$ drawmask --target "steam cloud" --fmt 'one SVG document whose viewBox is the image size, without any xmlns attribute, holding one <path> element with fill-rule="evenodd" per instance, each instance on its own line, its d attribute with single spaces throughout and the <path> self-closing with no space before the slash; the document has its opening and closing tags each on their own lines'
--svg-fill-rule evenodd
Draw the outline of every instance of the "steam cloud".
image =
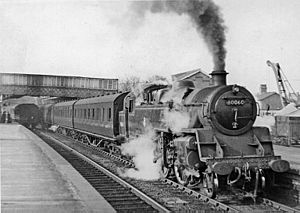
<svg viewBox="0 0 300 213">
<path fill-rule="evenodd" d="M 188 128 L 189 122 L 189 115 L 187 112 L 177 111 L 170 111 L 166 110 L 164 114 L 164 122 L 166 123 L 167 127 L 171 129 L 172 131 L 176 132 L 180 132 L 180 130 L 184 128 Z"/>
<path fill-rule="evenodd" d="M 179 0 L 165 1 L 159 0 L 161 1 L 143 1 L 133 2 L 131 6 L 134 11 L 139 18 L 144 18 L 146 11 L 149 11 L 153 13 L 173 12 L 179 15 L 185 14 L 189 16 L 194 24 L 198 32 L 203 38 L 213 56 L 214 66 L 215 70 L 225 70 L 225 62 L 226 50 L 224 46 L 226 40 L 225 37 L 225 31 L 226 27 L 220 13 L 219 8 L 215 3 L 210 0 Z"/>
<path fill-rule="evenodd" d="M 173 103 L 173 109 L 171 110 L 165 109 L 164 114 L 163 121 L 169 129 L 175 132 L 179 132 L 180 130 L 184 128 L 188 128 L 189 123 L 190 121 L 190 117 L 188 112 L 183 111 L 183 102 L 182 102 L 184 94 L 187 92 L 187 88 L 177 88 L 173 85 L 172 89 L 170 90 L 165 94 L 164 95 L 161 100 L 163 102 L 172 101 Z"/>
<path fill-rule="evenodd" d="M 155 132 L 154 134 L 153 128 L 148 128 L 145 134 L 142 135 L 137 138 L 132 140 L 128 143 L 126 143 L 121 146 L 121 150 L 123 154 L 127 154 L 133 156 L 133 160 L 135 164 L 135 168 L 126 169 L 125 171 L 119 171 L 119 175 L 137 179 L 152 180 L 159 179 L 160 175 L 160 163 L 153 163 L 154 156 L 154 152 L 156 145 L 154 142 Z"/>
</svg>

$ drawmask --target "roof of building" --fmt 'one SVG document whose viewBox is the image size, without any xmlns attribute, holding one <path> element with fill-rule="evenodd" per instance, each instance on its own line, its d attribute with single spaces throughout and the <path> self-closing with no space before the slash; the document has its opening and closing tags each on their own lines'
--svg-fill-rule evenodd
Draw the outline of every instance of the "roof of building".
<svg viewBox="0 0 300 213">
<path fill-rule="evenodd" d="M 271 96 L 277 94 L 275 95 L 279 95 L 275 92 L 265 92 L 267 93 L 258 94 L 257 96 L 257 100 L 260 101 L 261 101 Z"/>
<path fill-rule="evenodd" d="M 209 78 L 210 78 L 210 76 L 200 69 L 197 69 L 193 70 L 185 72 L 180 73 L 173 75 L 172 74 L 172 79 L 175 80 L 179 81 L 182 80 L 186 79 L 198 73 L 202 73 L 205 76 Z"/>
<path fill-rule="evenodd" d="M 291 103 L 289 104 L 277 112 L 276 112 L 275 116 L 284 116 L 292 113 L 296 111 L 297 111 L 297 109 L 294 103 Z"/>
<path fill-rule="evenodd" d="M 300 109 L 297 110 L 287 115 L 289 117 L 300 117 Z"/>
</svg>

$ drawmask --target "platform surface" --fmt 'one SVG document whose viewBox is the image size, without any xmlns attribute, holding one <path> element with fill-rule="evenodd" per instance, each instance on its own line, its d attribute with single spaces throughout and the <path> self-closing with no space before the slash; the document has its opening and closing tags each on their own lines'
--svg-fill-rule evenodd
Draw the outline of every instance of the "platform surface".
<svg viewBox="0 0 300 213">
<path fill-rule="evenodd" d="M 1 212 L 39 212 L 48 213 L 55 212 L 116 212 L 110 205 L 70 164 L 43 141 L 29 130 L 18 124 L 0 124 L 0 138 L 1 160 Z"/>
</svg>

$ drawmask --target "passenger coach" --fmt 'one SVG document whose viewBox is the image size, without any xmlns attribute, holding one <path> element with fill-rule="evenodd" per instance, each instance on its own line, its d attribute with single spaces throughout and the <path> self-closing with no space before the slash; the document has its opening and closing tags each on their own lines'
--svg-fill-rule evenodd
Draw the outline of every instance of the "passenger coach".
<svg viewBox="0 0 300 213">
<path fill-rule="evenodd" d="M 69 135 L 78 140 L 85 141 L 92 144 L 97 145 L 101 143 L 108 144 L 113 141 L 118 141 L 120 135 L 119 122 L 120 118 L 118 114 L 126 109 L 124 103 L 129 92 L 121 93 L 85 99 L 77 100 L 46 105 L 41 108 L 43 116 L 44 127 L 49 127 L 50 124 L 59 125 L 58 131 L 64 134 Z"/>
<path fill-rule="evenodd" d="M 124 99 L 128 93 L 121 93 L 117 94 L 92 98 L 79 100 L 74 104 L 74 129 L 87 133 L 93 133 L 111 138 L 114 138 L 119 135 L 119 112 L 123 110 Z"/>
</svg>

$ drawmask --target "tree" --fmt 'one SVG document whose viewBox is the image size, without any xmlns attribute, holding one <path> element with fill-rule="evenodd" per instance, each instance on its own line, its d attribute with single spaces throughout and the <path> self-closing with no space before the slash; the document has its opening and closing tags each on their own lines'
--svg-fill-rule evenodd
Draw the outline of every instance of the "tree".
<svg viewBox="0 0 300 213">
<path fill-rule="evenodd" d="M 140 78 L 135 76 L 130 76 L 125 79 L 121 79 L 119 83 L 119 90 L 124 92 L 127 91 L 132 91 L 132 93 L 135 89 L 135 88 L 139 87 L 139 85 L 141 82 Z"/>
<path fill-rule="evenodd" d="M 152 83 L 165 84 L 169 84 L 169 83 L 166 77 L 158 75 L 154 75 L 150 77 L 149 77 L 147 81 L 147 82 Z"/>
</svg>

